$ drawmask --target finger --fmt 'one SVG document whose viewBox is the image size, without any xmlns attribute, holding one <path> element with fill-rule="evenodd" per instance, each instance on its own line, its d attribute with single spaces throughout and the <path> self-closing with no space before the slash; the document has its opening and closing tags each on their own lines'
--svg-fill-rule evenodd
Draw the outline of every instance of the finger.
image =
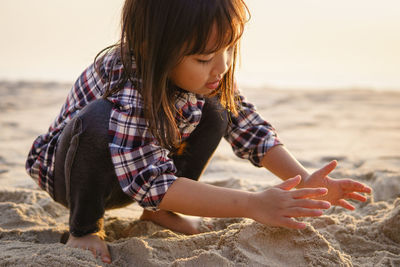
<svg viewBox="0 0 400 267">
<path fill-rule="evenodd" d="M 366 193 L 372 193 L 372 188 L 368 186 L 364 185 L 364 187 L 363 192 Z"/>
<path fill-rule="evenodd" d="M 310 198 L 315 197 L 319 197 L 327 194 L 328 190 L 325 188 L 302 188 L 304 189 L 299 189 L 292 192 L 292 194 L 293 198 L 297 199 Z"/>
<path fill-rule="evenodd" d="M 276 186 L 277 187 L 284 190 L 290 190 L 299 184 L 301 180 L 301 176 L 299 175 L 296 176 L 292 178 L 288 179 L 282 183 Z"/>
<path fill-rule="evenodd" d="M 329 209 L 331 205 L 328 201 L 317 200 L 309 199 L 301 199 L 293 201 L 292 208 L 297 207 L 305 208 L 310 209 Z"/>
<path fill-rule="evenodd" d="M 315 172 L 313 173 L 316 174 L 319 176 L 324 177 L 326 176 L 335 169 L 337 165 L 337 161 L 335 160 L 334 160 L 327 164 L 323 167 Z"/>
<path fill-rule="evenodd" d="M 298 207 L 294 207 L 296 208 L 291 208 L 287 209 L 287 211 L 285 215 L 288 217 L 317 217 L 322 215 L 323 213 L 323 211 L 317 209 L 313 209 Z"/>
<path fill-rule="evenodd" d="M 305 223 L 298 222 L 291 218 L 287 217 L 282 217 L 284 218 L 281 218 L 279 226 L 294 229 L 303 229 L 307 226 L 306 225 Z"/>
<path fill-rule="evenodd" d="M 360 194 L 356 193 L 352 192 L 354 193 L 349 193 L 345 194 L 344 198 L 349 199 L 357 200 L 363 202 L 364 202 L 368 199 L 367 198 Z"/>
<path fill-rule="evenodd" d="M 372 191 L 373 190 L 369 187 L 361 183 L 348 179 L 342 181 L 342 189 L 346 191 L 353 191 L 365 193 L 371 193 Z"/>
<path fill-rule="evenodd" d="M 346 200 L 342 199 L 338 201 L 338 205 L 346 209 L 351 210 L 355 210 L 355 207 L 348 203 Z"/>
</svg>

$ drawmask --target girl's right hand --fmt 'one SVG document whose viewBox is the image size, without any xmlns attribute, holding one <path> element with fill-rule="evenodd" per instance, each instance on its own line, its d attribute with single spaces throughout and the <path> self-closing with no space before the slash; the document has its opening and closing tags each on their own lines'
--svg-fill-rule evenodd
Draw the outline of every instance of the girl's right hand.
<svg viewBox="0 0 400 267">
<path fill-rule="evenodd" d="M 251 213 L 249 217 L 263 224 L 273 226 L 277 226 L 296 229 L 304 229 L 307 225 L 292 219 L 295 217 L 314 217 L 321 216 L 323 213 L 322 209 L 327 209 L 330 207 L 330 203 L 326 201 L 309 199 L 326 195 L 328 190 L 325 188 L 305 188 L 289 191 L 301 182 L 301 176 L 299 175 L 289 179 L 280 184 L 261 192 L 254 193 L 254 194 L 250 201 L 251 209 Z"/>
</svg>

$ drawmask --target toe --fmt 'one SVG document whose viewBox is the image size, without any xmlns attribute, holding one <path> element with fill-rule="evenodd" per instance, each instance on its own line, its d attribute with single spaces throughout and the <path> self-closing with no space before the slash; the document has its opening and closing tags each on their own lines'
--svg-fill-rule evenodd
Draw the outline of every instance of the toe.
<svg viewBox="0 0 400 267">
<path fill-rule="evenodd" d="M 111 257 L 108 251 L 104 251 L 106 252 L 102 252 L 101 256 L 101 260 L 105 263 L 111 263 Z"/>
<path fill-rule="evenodd" d="M 111 258 L 108 256 L 105 255 L 101 257 L 102 261 L 105 263 L 106 263 L 110 264 L 111 262 Z"/>
<path fill-rule="evenodd" d="M 105 263 L 111 263 L 111 258 L 107 245 L 104 243 L 99 252 L 99 254 L 101 258 L 101 260 Z"/>
</svg>

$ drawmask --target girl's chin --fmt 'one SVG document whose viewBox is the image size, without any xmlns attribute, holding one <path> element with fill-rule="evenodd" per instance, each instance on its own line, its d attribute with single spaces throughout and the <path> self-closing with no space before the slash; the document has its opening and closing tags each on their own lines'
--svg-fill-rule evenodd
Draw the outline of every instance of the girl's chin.
<svg viewBox="0 0 400 267">
<path fill-rule="evenodd" d="M 194 90 L 188 89 L 183 89 L 186 91 L 196 94 L 204 96 L 211 94 L 215 91 L 215 89 L 211 89 L 204 87 L 203 88 Z"/>
<path fill-rule="evenodd" d="M 209 88 L 205 86 L 202 86 L 204 87 L 194 89 L 190 89 L 182 88 L 183 90 L 206 97 L 210 96 L 214 96 L 220 87 L 214 88 Z"/>
</svg>

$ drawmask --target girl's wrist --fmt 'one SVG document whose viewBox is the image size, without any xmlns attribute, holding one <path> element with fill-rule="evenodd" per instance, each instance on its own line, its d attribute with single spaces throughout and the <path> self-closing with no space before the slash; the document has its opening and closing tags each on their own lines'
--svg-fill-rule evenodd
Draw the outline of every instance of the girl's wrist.
<svg viewBox="0 0 400 267">
<path fill-rule="evenodd" d="M 255 215 L 255 208 L 259 202 L 258 195 L 260 195 L 255 192 L 246 192 L 246 196 L 244 199 L 244 204 L 242 214 L 243 214 L 241 217 L 253 219 L 254 221 Z"/>
<path fill-rule="evenodd" d="M 297 188 L 298 189 L 307 187 L 307 181 L 310 175 L 307 171 L 305 171 L 299 174 L 301 176 L 301 180 L 299 184 L 294 188 Z"/>
</svg>

